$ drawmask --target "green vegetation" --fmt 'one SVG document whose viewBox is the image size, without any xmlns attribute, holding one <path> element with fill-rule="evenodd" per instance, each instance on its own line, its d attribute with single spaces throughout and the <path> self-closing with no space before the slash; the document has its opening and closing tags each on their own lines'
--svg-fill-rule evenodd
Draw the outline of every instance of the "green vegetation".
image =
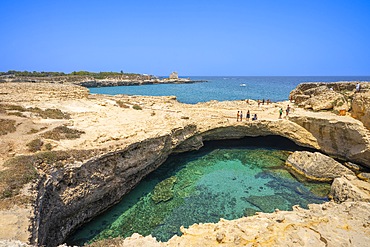
<svg viewBox="0 0 370 247">
<path fill-rule="evenodd" d="M 4 165 L 7 169 L 0 172 L 0 199 L 8 198 L 15 196 L 19 194 L 21 188 L 26 184 L 30 182 L 38 177 L 37 171 L 30 162 L 22 162 L 24 161 L 21 157 L 17 159 L 17 162 L 6 162 Z"/>
<path fill-rule="evenodd" d="M 39 72 L 35 71 L 31 72 L 27 71 L 22 71 L 10 70 L 7 72 L 0 72 L 0 76 L 5 75 L 23 76 L 28 77 L 42 77 L 59 76 L 65 76 L 66 74 L 62 72 L 43 72 L 45 71 Z"/>
<path fill-rule="evenodd" d="M 129 105 L 126 105 L 128 104 L 120 100 L 117 100 L 116 103 L 122 108 L 129 108 Z"/>
<path fill-rule="evenodd" d="M 25 145 L 27 146 L 29 151 L 31 152 L 35 152 L 40 151 L 43 145 L 43 141 L 40 139 L 37 139 L 33 140 L 27 144 Z"/>
<path fill-rule="evenodd" d="M 50 143 L 46 143 L 48 144 L 45 144 L 45 149 L 49 151 L 53 150 L 52 149 L 52 145 Z"/>
<path fill-rule="evenodd" d="M 9 160 L 4 163 L 5 170 L 0 171 L 0 199 L 11 198 L 19 195 L 21 188 L 26 184 L 38 178 L 38 174 L 36 168 L 41 169 L 46 172 L 50 172 L 51 168 L 61 168 L 67 163 L 72 163 L 76 161 L 84 161 L 94 156 L 98 155 L 99 150 L 72 150 L 68 151 L 52 151 L 42 152 L 32 155 L 27 155 L 17 156 Z M 19 200 L 17 199 L 12 203 L 19 204 Z M 5 205 L 0 204 L 0 209 Z"/>
<path fill-rule="evenodd" d="M 138 110 L 142 110 L 142 107 L 136 104 L 134 106 L 133 104 L 133 109 Z"/>
<path fill-rule="evenodd" d="M 46 77 L 67 76 L 87 76 L 92 77 L 96 79 L 103 79 L 107 77 L 126 76 L 131 77 L 142 76 L 142 75 L 134 73 L 125 73 L 121 70 L 120 72 L 101 72 L 95 73 L 97 72 L 79 71 L 73 71 L 72 73 L 56 72 L 45 72 L 43 71 L 39 72 L 35 71 L 31 72 L 27 71 L 22 71 L 10 70 L 7 72 L 0 72 L 0 76 L 5 76 L 26 77 Z"/>
<path fill-rule="evenodd" d="M 25 116 L 21 113 L 24 112 L 30 112 L 38 114 L 41 117 L 45 119 L 49 118 L 52 119 L 70 119 L 70 115 L 67 113 L 65 113 L 58 109 L 47 109 L 43 110 L 37 107 L 32 108 L 25 108 L 21 106 L 17 105 L 1 104 L 0 107 L 0 112 L 5 113 L 10 110 L 10 112 L 6 114 L 10 115 L 14 115 L 23 117 Z"/>
<path fill-rule="evenodd" d="M 16 131 L 16 125 L 15 127 L 16 121 L 14 120 L 4 119 L 0 119 L 0 135 L 3 135 Z"/>
<path fill-rule="evenodd" d="M 86 133 L 84 131 L 80 131 L 75 129 L 71 129 L 65 126 L 59 126 L 51 130 L 46 132 L 41 136 L 48 139 L 58 140 L 67 139 L 75 139 L 80 138 L 81 134 L 82 134 Z"/>
</svg>

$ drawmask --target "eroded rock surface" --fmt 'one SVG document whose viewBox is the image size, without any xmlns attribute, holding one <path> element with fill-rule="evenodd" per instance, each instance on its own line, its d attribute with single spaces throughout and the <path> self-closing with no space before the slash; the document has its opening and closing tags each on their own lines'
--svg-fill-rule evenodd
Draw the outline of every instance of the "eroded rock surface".
<svg viewBox="0 0 370 247">
<path fill-rule="evenodd" d="M 279 211 L 269 214 L 263 213 L 250 217 L 244 217 L 240 219 L 230 221 L 222 219 L 216 224 L 207 223 L 203 224 L 195 224 L 186 229 L 181 227 L 183 234 L 181 237 L 175 236 L 165 243 L 153 243 L 153 238 L 149 236 L 145 238 L 136 234 L 129 238 L 123 239 L 119 246 L 133 246 L 140 241 L 140 243 L 145 243 L 145 246 L 217 246 L 220 244 L 223 246 L 346 246 L 367 247 L 370 240 L 370 204 L 365 202 L 345 202 L 341 204 L 337 204 L 333 202 L 329 202 L 321 205 L 310 205 L 308 210 L 297 207 L 293 207 L 293 211 Z"/>
<path fill-rule="evenodd" d="M 325 181 L 331 181 L 335 178 L 340 177 L 343 175 L 354 175 L 354 173 L 346 167 L 328 156 L 322 154 L 318 152 L 314 152 L 314 153 L 306 151 L 296 151 L 289 156 L 286 162 L 287 165 L 291 167 L 295 170 L 302 174 L 311 179 Z"/>
<path fill-rule="evenodd" d="M 353 117 L 362 121 L 365 126 L 370 129 L 370 82 L 335 82 L 337 83 L 300 83 L 290 94 L 290 99 L 294 101 L 298 106 L 315 111 L 329 110 L 338 114 L 342 113 L 350 112 Z M 359 83 L 361 88 L 359 92 L 356 91 L 356 85 Z"/>
<path fill-rule="evenodd" d="M 331 187 L 330 195 L 334 200 L 335 202 L 340 203 L 346 201 L 361 201 L 370 202 L 370 183 L 359 179 L 355 176 L 348 175 L 350 176 L 344 176 L 339 178 L 335 178 Z"/>
<path fill-rule="evenodd" d="M 45 244 L 53 246 L 62 242 L 69 233 L 85 222 L 114 204 L 145 176 L 155 169 L 173 152 L 183 152 L 200 148 L 205 140 L 235 139 L 250 136 L 276 135 L 285 137 L 300 145 L 317 149 L 325 153 L 346 159 L 359 164 L 370 166 L 369 132 L 359 121 L 348 116 L 342 117 L 329 112 L 309 112 L 303 109 L 293 107 L 289 116 L 284 119 L 278 119 L 278 109 L 287 107 L 290 102 L 281 102 L 259 106 L 252 100 L 247 103 L 243 101 L 207 102 L 194 105 L 188 105 L 177 102 L 175 97 L 145 97 L 121 95 L 115 96 L 89 95 L 86 89 L 69 85 L 25 84 L 0 84 L 0 106 L 7 104 L 12 105 L 11 109 L 0 108 L 0 118 L 14 120 L 16 130 L 1 136 L 0 143 L 0 172 L 10 169 L 3 163 L 18 157 L 34 162 L 32 166 L 37 169 L 38 179 L 24 185 L 17 196 L 0 200 L 0 215 L 8 215 L 20 204 L 22 209 L 11 222 L 0 217 L 0 233 L 6 231 L 0 238 L 18 239 L 40 245 Z M 64 126 L 84 132 L 79 138 L 58 140 L 45 138 L 43 134 L 59 126 Z M 213 243 L 228 243 L 230 234 L 226 231 L 214 232 L 215 226 L 210 225 L 213 233 L 206 233 L 200 228 L 194 228 L 204 235 L 197 235 L 198 241 L 208 239 Z M 33 108 L 46 109 L 59 109 L 71 117 L 67 119 L 46 118 L 28 109 Z M 258 114 L 260 121 L 236 122 L 236 111 L 240 109 L 247 109 Z M 26 144 L 35 139 L 42 139 L 43 145 L 40 152 L 35 153 L 29 150 Z M 304 222 L 307 215 L 298 210 L 294 213 L 295 221 Z M 263 214 L 261 220 L 265 229 L 268 224 L 269 214 Z M 243 243 L 243 237 L 232 239 L 234 244 Z M 357 235 L 351 230 L 346 241 Z M 247 219 L 249 226 L 259 218 Z M 284 222 L 284 218 L 279 216 L 274 222 Z M 0 180 L 0 193 L 6 187 Z M 331 212 L 335 214 L 337 209 L 333 203 Z M 303 231 L 307 231 L 313 234 L 311 230 L 302 227 Z M 191 236 L 191 229 L 184 236 Z M 280 244 L 279 239 L 270 243 Z M 235 226 L 238 221 L 229 221 Z M 336 231 L 334 223 L 331 232 Z M 184 246 L 188 242 L 184 237 Z M 20 203 L 23 198 L 29 198 Z M 342 214 L 343 218 L 350 217 Z"/>
<path fill-rule="evenodd" d="M 360 120 L 369 130 L 370 128 L 370 91 L 366 91 L 368 92 L 364 92 L 356 93 L 353 98 L 351 115 L 355 118 Z"/>
</svg>

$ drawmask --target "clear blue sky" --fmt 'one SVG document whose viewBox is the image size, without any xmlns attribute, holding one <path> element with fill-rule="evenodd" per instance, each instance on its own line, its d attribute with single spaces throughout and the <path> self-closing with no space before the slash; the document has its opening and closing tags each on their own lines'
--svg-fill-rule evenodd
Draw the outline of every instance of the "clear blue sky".
<svg viewBox="0 0 370 247">
<path fill-rule="evenodd" d="M 370 0 L 223 0 L 182 0 L 178 1 L 106 0 L 97 1 L 93 0 L 0 0 L 0 71 L 17 70 L 40 71 L 58 71 L 69 72 L 82 70 L 95 71 L 118 71 L 166 75 L 173 71 L 178 71 L 180 75 L 370 75 Z"/>
</svg>

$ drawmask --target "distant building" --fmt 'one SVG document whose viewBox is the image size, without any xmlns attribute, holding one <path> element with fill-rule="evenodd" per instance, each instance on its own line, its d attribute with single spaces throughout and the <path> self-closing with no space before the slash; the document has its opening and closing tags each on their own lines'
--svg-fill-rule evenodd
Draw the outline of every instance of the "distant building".
<svg viewBox="0 0 370 247">
<path fill-rule="evenodd" d="M 169 79 L 178 79 L 178 73 L 176 72 L 172 72 L 169 77 Z"/>
</svg>

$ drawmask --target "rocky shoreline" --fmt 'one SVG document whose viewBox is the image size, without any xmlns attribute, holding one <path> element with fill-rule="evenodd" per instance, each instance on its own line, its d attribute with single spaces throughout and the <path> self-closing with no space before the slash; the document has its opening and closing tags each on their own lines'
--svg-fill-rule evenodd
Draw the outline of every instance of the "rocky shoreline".
<svg viewBox="0 0 370 247">
<path fill-rule="evenodd" d="M 155 85 L 156 84 L 182 84 L 193 83 L 206 82 L 206 80 L 193 80 L 189 78 L 167 78 L 161 79 L 157 78 L 153 78 L 149 76 L 138 76 L 134 78 L 116 77 L 109 77 L 102 79 L 97 79 L 92 77 L 86 76 L 55 76 L 53 77 L 8 77 L 0 78 L 0 83 L 47 83 L 66 84 L 70 84 L 77 85 L 89 88 L 94 87 L 103 87 L 126 86 Z"/>
<path fill-rule="evenodd" d="M 117 202 L 120 198 L 134 187 L 145 176 L 162 164 L 170 154 L 199 149 L 205 140 L 236 139 L 251 136 L 278 135 L 291 140 L 301 146 L 309 147 L 336 158 L 370 167 L 370 133 L 364 122 L 351 116 L 350 109 L 355 109 L 355 100 L 367 99 L 368 90 L 347 98 L 351 105 L 346 116 L 340 116 L 332 112 L 312 111 L 294 106 L 289 116 L 278 120 L 278 109 L 285 109 L 290 102 L 281 102 L 260 106 L 252 100 L 247 103 L 243 101 L 209 102 L 192 105 L 181 104 L 173 97 L 111 96 L 89 95 L 88 90 L 82 87 L 62 84 L 28 83 L 2 83 L 0 96 L 1 104 L 0 118 L 14 123 L 15 131 L 11 128 L 1 137 L 0 172 L 8 171 L 10 160 L 30 161 L 38 176 L 25 184 L 15 195 L 2 197 L 0 211 L 1 220 L 0 239 L 14 239 L 36 245 L 55 246 L 62 243 L 71 231 Z M 335 202 L 311 206 L 307 211 L 296 207 L 294 211 L 263 214 L 232 221 L 221 220 L 218 224 L 198 224 L 182 230 L 183 236 L 173 238 L 165 243 L 160 243 L 149 237 L 134 236 L 125 240 L 118 240 L 118 246 L 129 246 L 142 240 L 149 246 L 172 246 L 202 243 L 206 246 L 212 246 L 218 243 L 233 246 L 238 244 L 284 246 L 288 243 L 306 244 L 313 239 L 320 245 L 349 244 L 353 246 L 366 246 L 369 240 L 369 227 L 370 207 L 368 197 L 370 190 L 369 182 L 353 177 L 343 177 L 339 174 L 332 183 L 337 185 L 330 195 Z M 45 134 L 62 126 L 70 130 L 77 130 L 82 133 L 78 138 L 58 138 Z M 260 121 L 236 122 L 236 112 L 240 109 L 258 113 Z M 57 109 L 69 116 L 61 119 L 42 116 L 49 109 Z M 30 151 L 27 145 L 33 139 L 41 139 L 40 151 Z M 338 217 L 347 222 L 348 228 L 343 235 L 338 233 L 341 221 L 337 221 Z M 0 180 L 2 194 L 7 184 Z M 308 233 L 306 237 L 296 237 L 304 232 Z M 360 101 L 368 109 L 367 100 Z M 236 235 L 235 226 L 242 232 Z M 285 239 L 280 238 L 281 234 L 287 234 Z M 354 211 L 348 215 L 348 208 Z M 247 236 L 255 236 L 248 240 Z M 28 197 L 26 201 L 19 200 Z"/>
</svg>

